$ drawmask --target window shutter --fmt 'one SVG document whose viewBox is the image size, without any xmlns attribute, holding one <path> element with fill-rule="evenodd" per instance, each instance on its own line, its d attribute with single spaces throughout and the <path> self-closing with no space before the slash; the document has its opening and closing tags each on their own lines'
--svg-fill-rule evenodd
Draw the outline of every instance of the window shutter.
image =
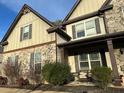
<svg viewBox="0 0 124 93">
<path fill-rule="evenodd" d="M 8 57 L 7 63 L 10 64 L 11 59 L 12 58 Z"/>
<path fill-rule="evenodd" d="M 32 24 L 30 24 L 29 27 L 29 39 L 33 38 L 32 37 Z"/>
<path fill-rule="evenodd" d="M 75 25 L 73 25 L 72 28 L 73 39 L 76 39 L 76 36 Z"/>
<path fill-rule="evenodd" d="M 95 21 L 96 26 L 96 30 L 97 34 L 100 34 L 101 32 L 100 25 L 99 18 L 96 18 Z"/>
<path fill-rule="evenodd" d="M 30 70 L 34 70 L 34 53 L 31 53 L 30 56 Z"/>
<path fill-rule="evenodd" d="M 24 40 L 23 39 L 22 37 L 23 33 L 23 27 L 21 27 L 20 32 L 20 41 Z"/>
<path fill-rule="evenodd" d="M 15 57 L 15 64 L 14 64 L 17 68 L 18 66 L 18 58 L 20 57 L 16 56 Z"/>
</svg>

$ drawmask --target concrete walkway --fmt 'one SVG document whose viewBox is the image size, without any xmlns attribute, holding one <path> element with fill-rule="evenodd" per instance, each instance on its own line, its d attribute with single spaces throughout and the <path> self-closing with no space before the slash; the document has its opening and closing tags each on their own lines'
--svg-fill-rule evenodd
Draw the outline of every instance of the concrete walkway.
<svg viewBox="0 0 124 93">
<path fill-rule="evenodd" d="M 34 91 L 23 89 L 9 88 L 0 88 L 0 93 L 72 93 L 70 92 L 62 92 L 48 91 L 36 90 Z"/>
</svg>

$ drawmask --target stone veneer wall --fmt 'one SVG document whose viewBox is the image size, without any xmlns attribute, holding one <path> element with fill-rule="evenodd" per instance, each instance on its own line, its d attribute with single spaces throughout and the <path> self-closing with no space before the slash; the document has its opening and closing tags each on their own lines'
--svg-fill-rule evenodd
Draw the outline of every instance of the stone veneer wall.
<svg viewBox="0 0 124 93">
<path fill-rule="evenodd" d="M 123 68 L 124 69 L 124 54 L 122 54 L 120 53 L 120 49 L 115 49 L 114 51 L 117 64 L 118 70 L 120 75 L 124 75 L 124 70 L 122 70 L 120 69 Z"/>
<path fill-rule="evenodd" d="M 105 11 L 106 21 L 107 28 L 109 33 L 113 33 L 117 32 L 124 31 L 124 14 L 122 12 L 122 8 L 124 5 L 124 0 L 112 0 L 110 4 L 111 4 L 113 5 L 113 9 L 106 12 Z M 124 71 L 120 70 L 122 69 L 120 68 L 124 66 L 124 54 L 122 54 L 120 53 L 120 49 L 115 49 L 114 51 L 116 59 L 118 70 L 120 75 L 124 75 Z"/>
<path fill-rule="evenodd" d="M 106 12 L 105 11 L 106 18 L 106 22 L 108 23 L 106 23 L 109 33 L 119 32 L 120 31 L 124 31 L 124 14 L 122 12 L 122 8 L 124 5 L 124 0 L 113 0 L 111 1 L 113 2 L 109 3 L 113 5 L 113 9 Z"/>
<path fill-rule="evenodd" d="M 18 62 L 21 62 L 21 72 L 23 77 L 28 77 L 29 73 L 30 65 L 30 54 L 37 51 L 40 52 L 41 52 L 41 58 L 42 62 L 41 62 L 43 67 L 43 65 L 44 65 L 46 61 L 50 60 L 50 62 L 55 62 L 56 60 L 56 44 L 54 43 L 52 44 L 48 44 L 38 47 L 27 49 L 26 49 L 19 51 L 9 53 L 3 54 L 3 62 L 2 60 L 3 64 L 7 62 L 8 58 L 9 57 L 18 55 L 19 57 Z"/>
</svg>

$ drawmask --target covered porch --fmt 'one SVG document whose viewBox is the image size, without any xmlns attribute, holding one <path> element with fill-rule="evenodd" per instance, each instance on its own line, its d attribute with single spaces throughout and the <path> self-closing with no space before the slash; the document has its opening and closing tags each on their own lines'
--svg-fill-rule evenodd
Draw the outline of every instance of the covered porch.
<svg viewBox="0 0 124 93">
<path fill-rule="evenodd" d="M 101 35 L 94 37 L 83 39 L 76 40 L 63 43 L 59 44 L 58 45 L 59 48 L 61 52 L 61 62 L 69 63 L 69 64 L 71 68 L 72 73 L 78 73 L 78 74 L 80 78 L 85 77 L 86 73 L 89 69 L 90 70 L 93 68 L 92 63 L 88 63 L 89 68 L 88 66 L 87 70 L 81 69 L 80 65 L 82 65 L 79 62 L 80 56 L 80 55 L 84 54 L 88 54 L 88 60 L 89 60 L 90 60 L 90 56 L 95 53 L 95 54 L 99 54 L 99 58 L 101 63 L 100 62 L 100 66 L 106 66 L 111 68 L 113 72 L 114 79 L 119 78 L 120 74 L 118 69 L 119 69 L 117 65 L 117 59 L 115 55 L 115 50 L 120 50 L 118 51 L 122 52 L 124 51 L 119 51 L 124 48 L 124 32 L 116 32 L 116 33 Z M 85 67 L 87 64 L 85 64 L 81 67 L 83 68 L 83 66 Z M 97 65 L 97 63 L 93 63 L 93 65 Z M 82 76 L 80 76 L 80 73 L 82 73 Z M 87 61 L 89 62 L 90 62 L 90 61 Z M 98 63 L 98 60 L 97 61 Z M 123 64 L 124 66 L 124 63 Z"/>
</svg>

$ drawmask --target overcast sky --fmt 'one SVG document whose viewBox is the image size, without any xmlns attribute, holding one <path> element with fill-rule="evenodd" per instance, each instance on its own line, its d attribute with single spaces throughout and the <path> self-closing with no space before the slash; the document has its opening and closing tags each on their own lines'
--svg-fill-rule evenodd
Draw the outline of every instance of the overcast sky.
<svg viewBox="0 0 124 93">
<path fill-rule="evenodd" d="M 0 40 L 1 40 L 8 29 L 16 16 L 24 4 L 28 4 L 30 6 L 42 15 L 48 19 L 48 20 L 53 21 L 60 19 L 64 19 L 67 14 L 70 10 L 76 1 L 77 0 L 0 0 Z"/>
</svg>

